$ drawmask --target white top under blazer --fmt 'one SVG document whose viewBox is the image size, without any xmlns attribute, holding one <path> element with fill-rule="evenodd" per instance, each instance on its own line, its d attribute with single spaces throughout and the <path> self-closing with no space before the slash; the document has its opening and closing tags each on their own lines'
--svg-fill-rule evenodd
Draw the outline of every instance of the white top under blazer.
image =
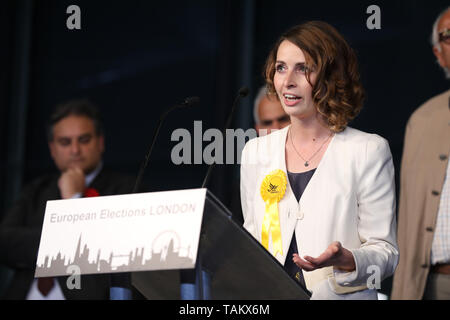
<svg viewBox="0 0 450 320">
<path fill-rule="evenodd" d="M 367 288 L 377 287 L 380 281 L 394 273 L 399 257 L 396 234 L 394 167 L 388 142 L 382 137 L 348 127 L 343 131 L 333 136 L 315 172 L 298 202 L 294 196 L 288 180 L 285 194 L 278 204 L 283 254 L 277 253 L 275 258 L 284 265 L 294 229 L 300 257 L 307 255 L 317 257 L 324 252 L 333 241 L 338 241 L 354 255 L 356 270 L 352 272 L 345 272 L 329 267 L 303 273 L 307 287 L 313 293 L 312 297 L 334 297 L 345 298 L 346 293 L 361 293 L 355 299 L 367 297 Z M 260 187 L 264 178 L 274 170 L 280 169 L 287 174 L 285 155 L 285 147 L 289 126 L 270 134 L 248 141 L 242 151 L 240 192 L 245 227 L 257 240 L 261 241 L 262 224 L 265 211 L 265 204 L 260 193 Z M 269 237 L 269 251 L 272 252 L 272 239 Z"/>
</svg>

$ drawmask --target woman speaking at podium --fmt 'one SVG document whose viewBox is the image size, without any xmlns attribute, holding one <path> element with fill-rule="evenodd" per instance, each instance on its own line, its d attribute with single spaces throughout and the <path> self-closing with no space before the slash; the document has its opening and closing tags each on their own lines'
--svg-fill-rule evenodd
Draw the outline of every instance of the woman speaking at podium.
<svg viewBox="0 0 450 320">
<path fill-rule="evenodd" d="M 325 22 L 313 21 L 294 27 L 281 36 L 267 58 L 265 72 L 268 93 L 277 97 L 291 120 L 291 125 L 269 135 L 250 140 L 243 150 L 241 162 L 241 200 L 245 227 L 284 267 L 291 276 L 312 292 L 312 299 L 377 299 L 377 292 L 383 279 L 393 274 L 398 262 L 398 252 L 396 234 L 394 168 L 388 142 L 380 136 L 363 132 L 347 126 L 348 122 L 355 118 L 362 107 L 364 95 L 360 81 L 356 55 L 336 29 Z"/>
</svg>

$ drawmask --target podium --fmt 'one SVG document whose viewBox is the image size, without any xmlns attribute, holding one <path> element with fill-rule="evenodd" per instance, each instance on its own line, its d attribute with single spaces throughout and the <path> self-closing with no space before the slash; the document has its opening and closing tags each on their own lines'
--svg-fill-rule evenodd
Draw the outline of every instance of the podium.
<svg viewBox="0 0 450 320">
<path fill-rule="evenodd" d="M 197 260 L 196 269 L 181 270 L 147 271 L 135 272 L 131 274 L 132 284 L 142 295 L 151 300 L 176 300 L 181 299 L 180 289 L 183 284 L 180 280 L 180 272 L 190 272 L 196 275 L 196 288 L 200 293 L 200 299 L 225 300 L 308 300 L 312 294 L 302 287 L 285 272 L 282 265 L 249 233 L 241 226 L 232 220 L 231 212 L 209 191 L 207 191 L 204 209 Z"/>
</svg>

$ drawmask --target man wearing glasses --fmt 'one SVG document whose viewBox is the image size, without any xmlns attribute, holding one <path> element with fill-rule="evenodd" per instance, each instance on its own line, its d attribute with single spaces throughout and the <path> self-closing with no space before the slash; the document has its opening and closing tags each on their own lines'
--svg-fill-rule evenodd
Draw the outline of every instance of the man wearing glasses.
<svg viewBox="0 0 450 320">
<path fill-rule="evenodd" d="M 267 91 L 265 85 L 259 89 L 259 90 L 254 103 L 254 114 L 255 128 L 259 137 L 268 134 L 270 134 L 272 130 L 278 130 L 283 128 L 290 124 L 290 118 L 284 111 L 279 100 L 278 100 L 276 96 L 271 96 L 267 95 Z"/>
<path fill-rule="evenodd" d="M 400 177 L 400 192 L 398 222 L 398 241 L 400 253 L 400 260 L 394 278 L 393 284 L 392 299 L 450 300 L 450 169 L 449 162 L 450 140 L 450 90 L 430 99 L 413 113 L 407 124 L 405 138 Z M 432 39 L 433 51 L 439 64 L 450 80 L 450 6 L 438 16 L 433 27 Z"/>
<path fill-rule="evenodd" d="M 440 17 L 435 23 L 434 25 L 432 37 L 433 51 L 437 58 L 440 65 L 444 70 L 446 74 L 447 79 L 450 79 L 450 16 L 450 8 L 448 8 Z"/>
</svg>

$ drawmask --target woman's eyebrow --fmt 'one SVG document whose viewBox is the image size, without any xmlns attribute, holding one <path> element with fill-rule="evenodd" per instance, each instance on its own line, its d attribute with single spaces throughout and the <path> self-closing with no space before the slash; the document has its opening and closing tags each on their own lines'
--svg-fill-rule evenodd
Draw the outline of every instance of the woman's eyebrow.
<svg viewBox="0 0 450 320">
<path fill-rule="evenodd" d="M 279 64 L 286 64 L 285 62 L 281 60 L 278 60 L 274 63 Z M 306 61 L 302 61 L 304 62 L 298 62 L 294 65 L 305 65 L 306 63 Z"/>
</svg>

